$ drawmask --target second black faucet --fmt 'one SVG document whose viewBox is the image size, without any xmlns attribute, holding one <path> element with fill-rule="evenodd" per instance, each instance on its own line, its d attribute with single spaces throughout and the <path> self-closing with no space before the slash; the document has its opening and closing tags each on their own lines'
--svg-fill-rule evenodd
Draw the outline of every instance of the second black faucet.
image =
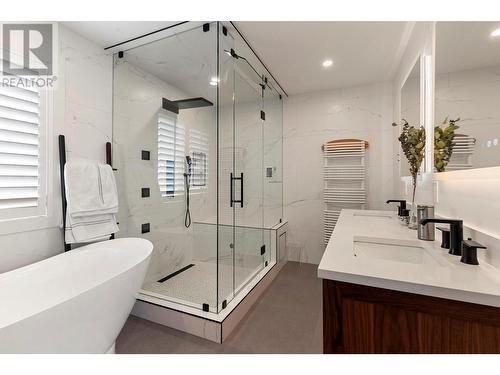
<svg viewBox="0 0 500 375">
<path fill-rule="evenodd" d="M 445 219 L 432 218 L 428 218 L 421 221 L 420 224 L 425 225 L 428 223 L 444 223 L 450 225 L 450 247 L 449 253 L 453 255 L 460 256 L 462 252 L 463 230 L 463 220 Z"/>
</svg>

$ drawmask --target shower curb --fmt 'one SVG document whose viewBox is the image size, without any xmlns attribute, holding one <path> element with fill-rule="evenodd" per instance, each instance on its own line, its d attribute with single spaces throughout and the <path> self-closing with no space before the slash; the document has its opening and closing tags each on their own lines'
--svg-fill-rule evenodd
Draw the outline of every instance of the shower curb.
<svg viewBox="0 0 500 375">
<path fill-rule="evenodd" d="M 138 317 L 184 332 L 218 343 L 224 342 L 237 327 L 239 323 L 250 310 L 257 300 L 277 276 L 286 261 L 282 261 L 273 265 L 262 278 L 245 296 L 237 305 L 232 308 L 231 312 L 220 321 L 206 317 L 168 307 L 161 304 L 163 301 L 158 298 L 147 296 L 142 296 L 136 302 L 131 314 Z M 231 303 L 227 306 L 230 308 Z"/>
</svg>

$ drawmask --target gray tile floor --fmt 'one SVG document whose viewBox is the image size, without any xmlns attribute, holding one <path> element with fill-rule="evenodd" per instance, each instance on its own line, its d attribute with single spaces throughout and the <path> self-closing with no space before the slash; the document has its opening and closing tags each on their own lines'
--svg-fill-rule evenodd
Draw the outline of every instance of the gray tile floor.
<svg viewBox="0 0 500 375">
<path fill-rule="evenodd" d="M 288 262 L 265 292 L 231 335 L 223 344 L 217 344 L 173 329 L 131 316 L 117 339 L 116 353 L 245 353 L 322 353 L 321 281 L 316 277 L 317 265 Z"/>
</svg>

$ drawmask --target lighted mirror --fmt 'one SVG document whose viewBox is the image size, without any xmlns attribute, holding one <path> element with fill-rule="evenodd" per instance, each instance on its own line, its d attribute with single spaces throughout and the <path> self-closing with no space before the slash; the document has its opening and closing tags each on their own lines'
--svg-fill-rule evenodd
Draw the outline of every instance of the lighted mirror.
<svg viewBox="0 0 500 375">
<path fill-rule="evenodd" d="M 434 167 L 436 172 L 449 171 L 496 166 L 500 165 L 500 38 L 493 31 L 500 29 L 500 22 L 439 22 L 436 26 L 436 45 L 435 116 L 435 148 Z"/>
<path fill-rule="evenodd" d="M 403 85 L 400 94 L 400 119 L 406 121 L 417 128 L 421 125 L 420 115 L 421 111 L 420 106 L 421 106 L 420 69 L 420 58 L 418 58 Z M 410 171 L 408 162 L 401 149 L 400 152 L 400 176 L 410 176 Z"/>
</svg>

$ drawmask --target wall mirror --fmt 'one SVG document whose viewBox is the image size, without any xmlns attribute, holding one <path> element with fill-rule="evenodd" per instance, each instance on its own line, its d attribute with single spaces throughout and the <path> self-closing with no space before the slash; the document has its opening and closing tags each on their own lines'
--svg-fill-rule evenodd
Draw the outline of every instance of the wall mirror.
<svg viewBox="0 0 500 375">
<path fill-rule="evenodd" d="M 435 133 L 434 168 L 436 172 L 447 172 L 457 170 L 500 166 L 500 22 L 437 22 L 436 27 L 435 94 Z M 453 126 L 453 121 L 458 119 L 455 126 Z"/>
<path fill-rule="evenodd" d="M 400 92 L 400 120 L 404 119 L 411 125 L 418 127 L 421 125 L 421 84 L 420 86 L 421 79 L 420 58 L 418 58 L 403 85 Z M 400 176 L 410 176 L 410 175 L 408 162 L 400 147 L 399 151 L 400 157 Z M 401 132 L 403 126 L 400 126 L 398 136 Z"/>
</svg>

